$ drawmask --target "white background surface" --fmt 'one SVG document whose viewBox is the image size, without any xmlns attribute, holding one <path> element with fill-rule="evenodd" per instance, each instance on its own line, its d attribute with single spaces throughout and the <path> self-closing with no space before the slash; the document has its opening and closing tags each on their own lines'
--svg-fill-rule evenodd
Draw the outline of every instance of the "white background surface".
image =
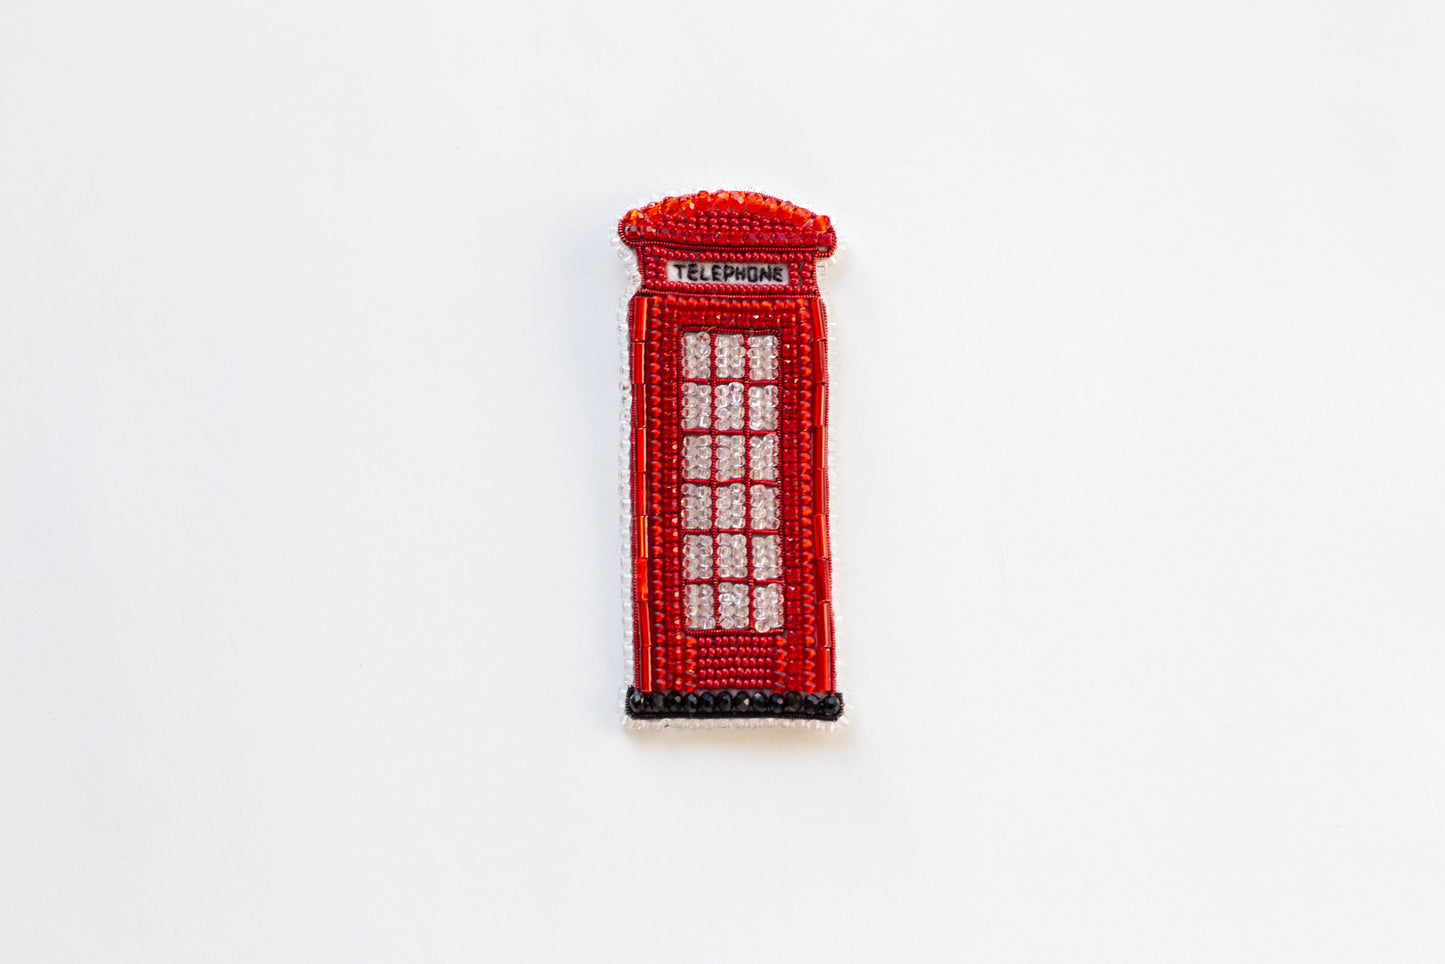
<svg viewBox="0 0 1445 964">
<path fill-rule="evenodd" d="M 0 18 L 0 953 L 3 961 L 822 960 L 1414 962 L 1445 958 L 1445 458 L 1445 153 L 1441 7 L 1430 2 L 942 5 L 299 3 L 8 4 Z M 843 733 L 626 733 L 620 727 L 616 306 L 625 276 L 607 238 L 625 208 L 656 196 L 714 187 L 760 188 L 833 216 L 848 247 L 832 276 L 839 628 L 854 724 Z"/>
</svg>

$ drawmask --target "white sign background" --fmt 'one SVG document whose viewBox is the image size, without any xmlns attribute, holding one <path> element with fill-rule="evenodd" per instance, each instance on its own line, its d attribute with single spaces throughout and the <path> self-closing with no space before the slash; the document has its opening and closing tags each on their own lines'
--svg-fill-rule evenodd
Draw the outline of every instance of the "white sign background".
<svg viewBox="0 0 1445 964">
<path fill-rule="evenodd" d="M 1445 25 L 1439 3 L 873 4 L 588 5 L 348 2 L 10 4 L 0 44 L 0 961 L 635 961 L 654 958 L 1002 962 L 1428 962 L 1445 960 L 1445 286 Z M 617 468 L 622 267 L 609 243 L 626 208 L 666 193 L 729 187 L 765 190 L 832 217 L 847 247 L 830 277 L 837 624 L 853 724 L 842 733 L 625 733 L 617 725 L 623 642 Z"/>
<path fill-rule="evenodd" d="M 752 262 L 696 262 L 673 260 L 665 263 L 666 280 L 676 283 L 713 283 L 763 286 L 786 285 L 789 279 L 787 265 Z"/>
</svg>

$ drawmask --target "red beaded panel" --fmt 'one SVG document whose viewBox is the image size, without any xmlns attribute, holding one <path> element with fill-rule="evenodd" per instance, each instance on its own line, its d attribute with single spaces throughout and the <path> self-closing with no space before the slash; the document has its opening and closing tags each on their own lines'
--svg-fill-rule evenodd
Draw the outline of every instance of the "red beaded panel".
<svg viewBox="0 0 1445 964">
<path fill-rule="evenodd" d="M 636 690 L 643 693 L 749 690 L 786 694 L 830 694 L 834 688 L 826 492 L 826 345 L 822 305 L 816 294 L 815 260 L 833 249 L 831 226 L 809 212 L 761 195 L 716 194 L 664 201 L 623 218 L 621 233 L 638 250 L 644 285 L 632 302 L 634 571 Z M 769 286 L 688 282 L 666 266 L 678 261 L 787 266 L 786 282 Z M 739 345 L 750 347 L 743 369 L 726 367 L 722 358 Z M 759 352 L 775 348 L 776 365 L 759 363 Z M 741 470 L 725 456 L 741 451 Z M 725 201 L 700 208 L 698 199 Z M 741 507 L 729 500 L 741 491 Z"/>
<path fill-rule="evenodd" d="M 647 599 L 651 608 L 648 646 L 640 652 L 638 684 L 645 689 L 742 688 L 760 686 L 779 691 L 820 691 L 827 676 L 827 639 L 819 640 L 819 534 L 814 473 L 820 425 L 815 424 L 821 381 L 816 377 L 814 323 L 816 298 L 749 299 L 668 295 L 639 298 L 638 314 L 646 316 L 646 336 L 639 344 L 645 380 L 640 387 L 646 410 L 637 462 L 646 469 L 638 478 L 646 523 L 638 525 L 638 558 L 646 576 Z M 776 487 L 782 549 L 783 630 L 767 633 L 741 633 L 735 628 L 700 629 L 688 623 L 686 589 L 691 584 L 684 573 L 684 539 L 689 532 L 705 532 L 715 538 L 725 530 L 754 531 L 747 525 L 719 527 L 714 496 L 712 524 L 703 529 L 684 527 L 684 486 L 696 485 L 684 467 L 684 438 L 705 433 L 683 428 L 684 397 L 683 335 L 697 333 L 777 336 L 777 430 L 778 448 L 775 482 L 743 478 L 742 485 Z M 715 466 L 707 473 L 714 493 L 732 478 L 718 480 Z M 744 579 L 750 590 L 757 584 L 750 571 Z M 750 440 L 764 434 L 743 429 Z M 722 580 L 714 575 L 706 581 L 713 586 Z"/>
</svg>

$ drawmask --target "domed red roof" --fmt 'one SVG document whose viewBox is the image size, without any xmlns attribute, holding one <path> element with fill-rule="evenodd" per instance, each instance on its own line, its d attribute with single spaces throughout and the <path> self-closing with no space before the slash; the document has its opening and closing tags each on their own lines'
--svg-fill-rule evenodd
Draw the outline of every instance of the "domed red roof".
<svg viewBox="0 0 1445 964">
<path fill-rule="evenodd" d="M 678 197 L 672 197 L 628 212 L 619 222 L 619 235 L 625 243 L 634 246 L 655 242 L 700 246 L 805 248 L 817 250 L 822 258 L 831 255 L 837 242 L 829 217 L 815 214 L 781 199 L 753 192 L 704 192 Z"/>
</svg>

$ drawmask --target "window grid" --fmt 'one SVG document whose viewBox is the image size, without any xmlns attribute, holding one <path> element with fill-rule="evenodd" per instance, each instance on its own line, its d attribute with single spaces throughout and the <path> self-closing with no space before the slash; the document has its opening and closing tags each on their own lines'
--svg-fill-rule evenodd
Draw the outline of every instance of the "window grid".
<svg viewBox="0 0 1445 964">
<path fill-rule="evenodd" d="M 681 332 L 683 408 L 681 414 L 685 544 L 684 573 L 685 622 L 689 631 L 772 632 L 782 629 L 783 609 L 779 491 L 778 335 L 695 330 Z"/>
</svg>

